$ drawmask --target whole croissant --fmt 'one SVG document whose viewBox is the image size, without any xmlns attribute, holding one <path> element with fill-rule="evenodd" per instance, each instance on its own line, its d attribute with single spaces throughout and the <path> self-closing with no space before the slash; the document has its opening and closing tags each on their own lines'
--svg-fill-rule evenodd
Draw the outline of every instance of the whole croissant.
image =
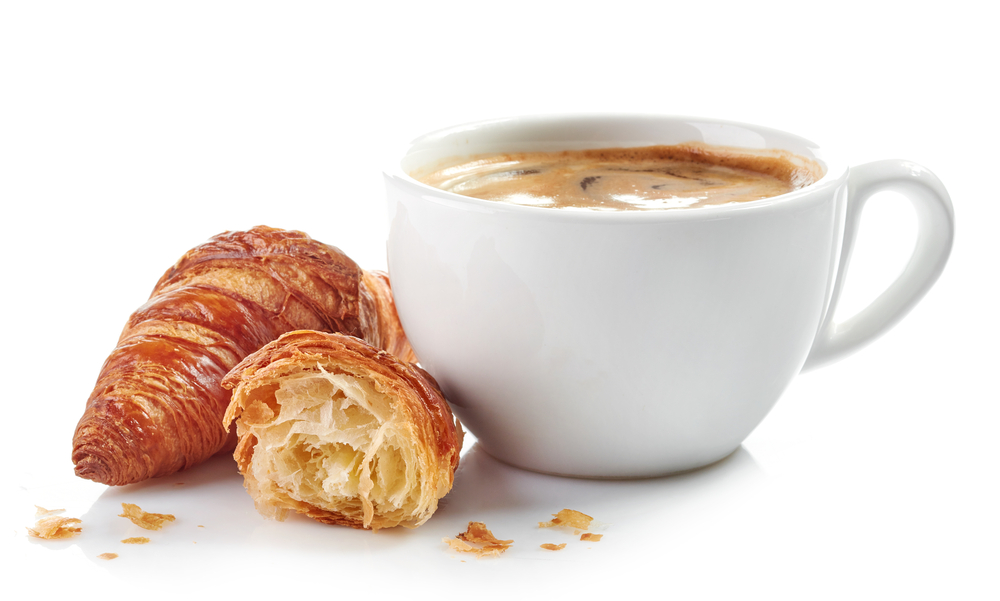
<svg viewBox="0 0 1000 601">
<path fill-rule="evenodd" d="M 223 423 L 236 422 L 239 441 L 234 456 L 259 513 L 281 520 L 291 510 L 325 523 L 375 530 L 397 526 L 417 527 L 428 519 L 451 488 L 462 445 L 462 430 L 433 378 L 416 365 L 406 363 L 351 336 L 310 331 L 289 332 L 249 356 L 228 374 L 221 385 L 234 391 Z"/>
<path fill-rule="evenodd" d="M 129 318 L 116 348 L 106 360 L 74 435 L 72 459 L 78 476 L 114 486 L 166 475 L 202 462 L 219 451 L 235 449 L 235 434 L 221 424 L 232 395 L 221 387 L 222 378 L 245 357 L 287 331 L 307 329 L 354 335 L 409 362 L 415 360 L 397 317 L 386 275 L 362 270 L 340 250 L 314 240 L 304 233 L 259 226 L 243 232 L 226 232 L 189 251 L 159 279 L 149 300 Z"/>
</svg>

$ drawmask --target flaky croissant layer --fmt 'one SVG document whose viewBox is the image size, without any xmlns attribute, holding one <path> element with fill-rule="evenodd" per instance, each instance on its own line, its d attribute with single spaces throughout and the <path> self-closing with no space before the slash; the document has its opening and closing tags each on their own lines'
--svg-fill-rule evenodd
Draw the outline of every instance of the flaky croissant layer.
<svg viewBox="0 0 1000 601">
<path fill-rule="evenodd" d="M 220 425 L 231 395 L 221 387 L 222 378 L 245 357 L 285 332 L 303 329 L 344 332 L 358 337 L 409 360 L 414 359 L 393 306 L 387 276 L 363 270 L 337 248 L 315 241 L 304 233 L 259 226 L 248 231 L 223 233 L 186 253 L 157 283 L 148 302 L 130 317 L 115 349 L 106 360 L 73 438 L 73 462 L 78 476 L 107 484 L 121 485 L 161 476 L 192 466 L 222 450 L 235 448 L 235 436 Z"/>
<path fill-rule="evenodd" d="M 417 527 L 435 512 L 438 502 L 451 488 L 462 444 L 462 431 L 432 377 L 416 366 L 401 361 L 351 336 L 302 331 L 285 334 L 246 359 L 223 380 L 223 386 L 235 390 L 224 423 L 236 420 L 239 443 L 234 455 L 259 512 L 266 516 L 281 519 L 291 510 L 325 523 L 376 529 L 398 526 Z"/>
</svg>

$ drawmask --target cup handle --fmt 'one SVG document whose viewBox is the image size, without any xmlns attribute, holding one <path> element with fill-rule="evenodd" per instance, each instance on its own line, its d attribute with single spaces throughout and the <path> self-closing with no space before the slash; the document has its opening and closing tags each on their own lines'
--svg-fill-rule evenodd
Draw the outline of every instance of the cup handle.
<svg viewBox="0 0 1000 601">
<path fill-rule="evenodd" d="M 941 181 L 931 172 L 915 163 L 899 160 L 884 160 L 850 168 L 848 180 L 848 194 L 841 256 L 828 310 L 804 366 L 804 371 L 826 364 L 856 350 L 887 331 L 908 313 L 936 281 L 948 260 L 954 237 L 954 216 L 951 200 Z M 918 230 L 915 247 L 903 272 L 885 291 L 859 313 L 843 322 L 835 323 L 833 319 L 847 273 L 863 207 L 872 195 L 882 191 L 895 191 L 906 197 L 916 210 Z"/>
</svg>

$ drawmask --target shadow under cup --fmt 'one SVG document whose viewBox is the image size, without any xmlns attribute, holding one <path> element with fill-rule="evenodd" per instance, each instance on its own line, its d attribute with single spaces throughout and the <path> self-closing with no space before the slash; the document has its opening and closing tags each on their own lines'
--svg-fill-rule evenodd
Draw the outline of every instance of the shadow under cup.
<svg viewBox="0 0 1000 601">
<path fill-rule="evenodd" d="M 420 137 L 386 173 L 390 222 L 388 265 L 399 316 L 421 363 L 438 381 L 460 419 L 488 453 L 507 463 L 541 472 L 584 477 L 621 478 L 656 476 L 706 466 L 732 453 L 765 416 L 804 364 L 831 309 L 840 261 L 847 203 L 848 170 L 825 161 L 813 143 L 775 130 L 720 121 L 647 116 L 519 117 L 460 126 Z M 424 185 L 407 174 L 450 157 L 484 153 L 677 144 L 693 141 L 750 148 L 781 148 L 822 163 L 827 175 L 812 185 L 778 197 L 715 207 L 653 211 L 572 211 L 506 204 L 465 197 Z"/>
</svg>

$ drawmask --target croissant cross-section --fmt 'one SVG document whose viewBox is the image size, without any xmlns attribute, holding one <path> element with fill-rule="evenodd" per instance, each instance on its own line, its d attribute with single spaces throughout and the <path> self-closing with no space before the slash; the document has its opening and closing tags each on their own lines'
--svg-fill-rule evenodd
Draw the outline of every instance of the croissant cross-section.
<svg viewBox="0 0 1000 601">
<path fill-rule="evenodd" d="M 246 486 L 261 514 L 281 520 L 291 510 L 325 523 L 376 529 L 398 526 L 415 527 L 427 520 L 437 508 L 438 500 L 450 490 L 461 449 L 462 431 L 432 377 L 415 365 L 406 363 L 351 336 L 304 331 L 287 333 L 244 360 L 225 379 L 222 386 L 235 389 L 223 423 L 236 422 L 239 441 L 235 456 Z"/>
</svg>

